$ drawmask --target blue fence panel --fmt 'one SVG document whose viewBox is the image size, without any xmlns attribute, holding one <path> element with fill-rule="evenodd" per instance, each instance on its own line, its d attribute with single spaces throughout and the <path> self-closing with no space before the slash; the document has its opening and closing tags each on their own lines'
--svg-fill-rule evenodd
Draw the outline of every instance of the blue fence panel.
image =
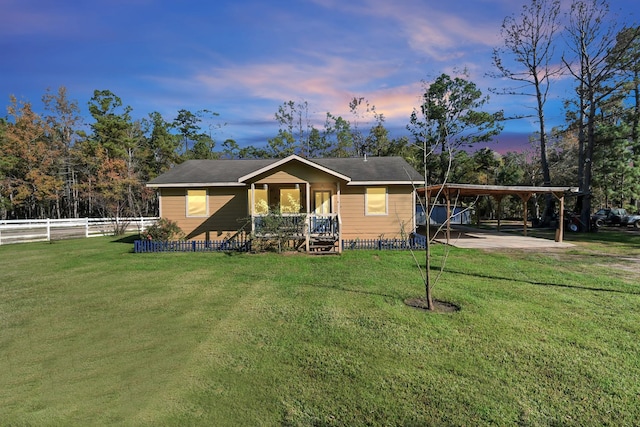
<svg viewBox="0 0 640 427">
<path fill-rule="evenodd" d="M 233 251 L 246 252 L 251 251 L 251 239 L 239 239 L 216 241 L 177 241 L 165 242 L 149 240 L 136 240 L 134 243 L 134 253 L 140 253 L 173 252 L 216 252 Z M 426 248 L 426 237 L 418 234 L 413 234 L 407 239 L 364 239 L 342 240 L 342 250 L 417 250 Z"/>
<path fill-rule="evenodd" d="M 399 250 L 422 249 L 426 249 L 426 239 L 423 235 L 413 234 L 407 239 L 363 239 L 343 240 L 342 245 L 343 250 L 353 249 L 354 250 Z"/>
<path fill-rule="evenodd" d="M 251 243 L 249 239 L 236 239 L 232 240 L 212 241 L 173 241 L 167 242 L 148 240 L 138 240 L 134 241 L 134 253 L 178 252 L 212 252 L 235 251 L 247 252 L 251 250 Z"/>
</svg>

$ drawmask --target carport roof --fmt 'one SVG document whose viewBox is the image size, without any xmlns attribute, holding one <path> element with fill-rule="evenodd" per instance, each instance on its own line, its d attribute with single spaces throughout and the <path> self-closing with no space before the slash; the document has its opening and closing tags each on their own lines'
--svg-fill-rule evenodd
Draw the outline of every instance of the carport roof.
<svg viewBox="0 0 640 427">
<path fill-rule="evenodd" d="M 452 198 L 467 196 L 492 196 L 500 202 L 503 197 L 509 195 L 517 195 L 522 199 L 524 206 L 523 226 L 525 237 L 527 228 L 527 203 L 534 194 L 553 194 L 556 198 L 560 200 L 559 224 L 564 224 L 564 197 L 569 193 L 577 193 L 577 188 L 569 187 L 518 186 L 508 186 L 446 183 L 446 184 L 433 185 L 418 189 L 417 193 L 422 196 L 426 193 L 431 197 L 440 195 L 444 195 L 447 200 L 447 206 Z M 563 228 L 559 227 L 555 242 L 562 242 L 563 238 Z M 450 226 L 450 221 L 447 221 L 447 242 L 449 242 Z M 498 216 L 498 231 L 500 227 L 500 219 Z M 447 216 L 448 214 L 449 207 L 447 207 Z"/>
<path fill-rule="evenodd" d="M 543 194 L 552 193 L 558 197 L 568 193 L 574 193 L 578 191 L 576 187 L 557 187 L 535 186 L 507 186 L 491 185 L 465 184 L 448 183 L 444 184 L 433 185 L 418 189 L 418 194 L 423 195 L 428 192 L 432 197 L 439 193 L 451 196 L 489 196 L 500 197 L 508 195 L 518 195 L 526 200 L 534 194 Z"/>
</svg>

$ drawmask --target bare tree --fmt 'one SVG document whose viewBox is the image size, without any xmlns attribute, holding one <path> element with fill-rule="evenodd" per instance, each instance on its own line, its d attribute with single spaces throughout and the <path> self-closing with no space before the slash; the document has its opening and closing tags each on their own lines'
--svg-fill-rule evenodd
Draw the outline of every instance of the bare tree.
<svg viewBox="0 0 640 427">
<path fill-rule="evenodd" d="M 425 186 L 425 198 L 423 208 L 426 217 L 425 226 L 426 243 L 425 254 L 425 271 L 423 275 L 427 310 L 435 310 L 432 294 L 432 289 L 437 278 L 431 277 L 431 239 L 430 220 L 432 208 L 429 203 L 431 196 L 438 200 L 444 185 L 448 182 L 455 152 L 462 146 L 488 140 L 502 131 L 501 121 L 503 116 L 501 111 L 493 114 L 482 111 L 488 99 L 482 95 L 474 83 L 460 77 L 452 78 L 444 73 L 426 88 L 421 98 L 421 106 L 412 112 L 408 129 L 413 135 L 417 146 L 422 152 L 422 168 Z M 439 155 L 440 174 L 438 178 L 439 189 L 435 195 L 429 194 L 428 189 L 431 182 L 429 168 L 430 157 Z M 414 258 L 419 267 L 419 263 L 414 253 Z M 442 265 L 443 269 L 446 261 L 446 255 Z"/>
<path fill-rule="evenodd" d="M 44 108 L 48 113 L 46 119 L 51 129 L 51 140 L 59 145 L 61 155 L 57 160 L 59 172 L 64 181 L 63 193 L 56 198 L 56 214 L 59 219 L 63 213 L 65 217 L 77 218 L 79 214 L 79 197 L 77 185 L 77 178 L 78 172 L 72 160 L 71 151 L 78 137 L 78 127 L 83 123 L 77 101 L 68 99 L 66 87 L 61 86 L 55 94 L 48 90 L 43 97 Z"/>
<path fill-rule="evenodd" d="M 493 62 L 498 72 L 491 75 L 500 78 L 505 78 L 513 81 L 518 85 L 501 91 L 498 93 L 531 97 L 535 98 L 535 113 L 538 123 L 541 168 L 543 177 L 543 186 L 551 186 L 551 177 L 547 153 L 547 137 L 544 111 L 553 77 L 561 73 L 560 67 L 553 67 L 555 40 L 560 26 L 559 22 L 560 0 L 532 0 L 529 5 L 524 5 L 519 16 L 509 16 L 504 19 L 501 29 L 501 34 L 504 40 L 504 47 L 493 49 Z M 543 216 L 544 220 L 550 218 L 554 208 L 554 201 L 552 195 L 547 196 Z M 514 68 L 506 64 L 506 60 L 513 64 Z"/>
<path fill-rule="evenodd" d="M 628 30 L 609 18 L 609 6 L 607 0 L 576 0 L 571 5 L 567 35 L 569 51 L 573 57 L 563 55 L 562 59 L 569 72 L 576 79 L 578 96 L 577 107 L 578 111 L 577 118 L 579 140 L 578 159 L 578 182 L 581 194 L 578 200 L 581 220 L 589 230 L 590 224 L 591 200 L 591 189 L 594 153 L 596 141 L 596 130 L 597 112 L 601 105 L 626 82 L 622 79 L 616 80 L 616 76 L 629 65 L 624 59 L 628 48 L 633 45 L 640 35 L 638 28 L 634 29 L 633 37 L 627 37 L 623 45 L 617 45 L 617 33 Z"/>
</svg>

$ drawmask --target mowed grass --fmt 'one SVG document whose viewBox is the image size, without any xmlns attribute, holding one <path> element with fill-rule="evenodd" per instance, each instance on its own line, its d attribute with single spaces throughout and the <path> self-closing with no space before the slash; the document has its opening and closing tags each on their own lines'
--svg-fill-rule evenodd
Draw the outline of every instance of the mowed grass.
<svg viewBox="0 0 640 427">
<path fill-rule="evenodd" d="M 427 313 L 404 306 L 403 299 L 423 295 L 420 278 L 409 252 L 346 251 L 342 256 L 318 256 L 263 254 L 132 254 L 131 239 L 99 238 L 0 247 L 0 425 L 213 425 L 217 426 L 470 425 L 635 425 L 640 418 L 640 276 L 635 268 L 640 257 L 640 234 L 597 234 L 583 237 L 574 249 L 552 252 L 451 250 L 434 295 L 459 305 L 457 313 Z M 434 264 L 442 260 L 443 247 L 436 246 Z"/>
</svg>

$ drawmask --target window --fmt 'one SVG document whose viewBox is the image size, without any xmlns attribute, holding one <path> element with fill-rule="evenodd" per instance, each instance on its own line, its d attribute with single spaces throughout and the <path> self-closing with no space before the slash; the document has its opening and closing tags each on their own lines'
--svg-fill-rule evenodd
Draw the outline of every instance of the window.
<svg viewBox="0 0 640 427">
<path fill-rule="evenodd" d="M 207 208 L 207 190 L 187 190 L 187 217 L 200 217 L 207 216 L 208 209 Z"/>
<path fill-rule="evenodd" d="M 254 205 L 253 210 L 250 214 L 257 215 L 264 215 L 268 214 L 269 209 L 268 196 L 268 189 L 258 188 L 254 188 Z M 248 195 L 249 205 L 251 202 L 251 188 L 248 191 Z"/>
<path fill-rule="evenodd" d="M 315 214 L 329 214 L 331 211 L 331 191 L 314 191 Z"/>
<path fill-rule="evenodd" d="M 367 187 L 365 191 L 365 215 L 387 215 L 387 189 L 384 187 Z"/>
<path fill-rule="evenodd" d="M 300 197 L 300 188 L 280 188 L 280 205 L 282 213 L 299 213 L 301 208 Z"/>
</svg>

